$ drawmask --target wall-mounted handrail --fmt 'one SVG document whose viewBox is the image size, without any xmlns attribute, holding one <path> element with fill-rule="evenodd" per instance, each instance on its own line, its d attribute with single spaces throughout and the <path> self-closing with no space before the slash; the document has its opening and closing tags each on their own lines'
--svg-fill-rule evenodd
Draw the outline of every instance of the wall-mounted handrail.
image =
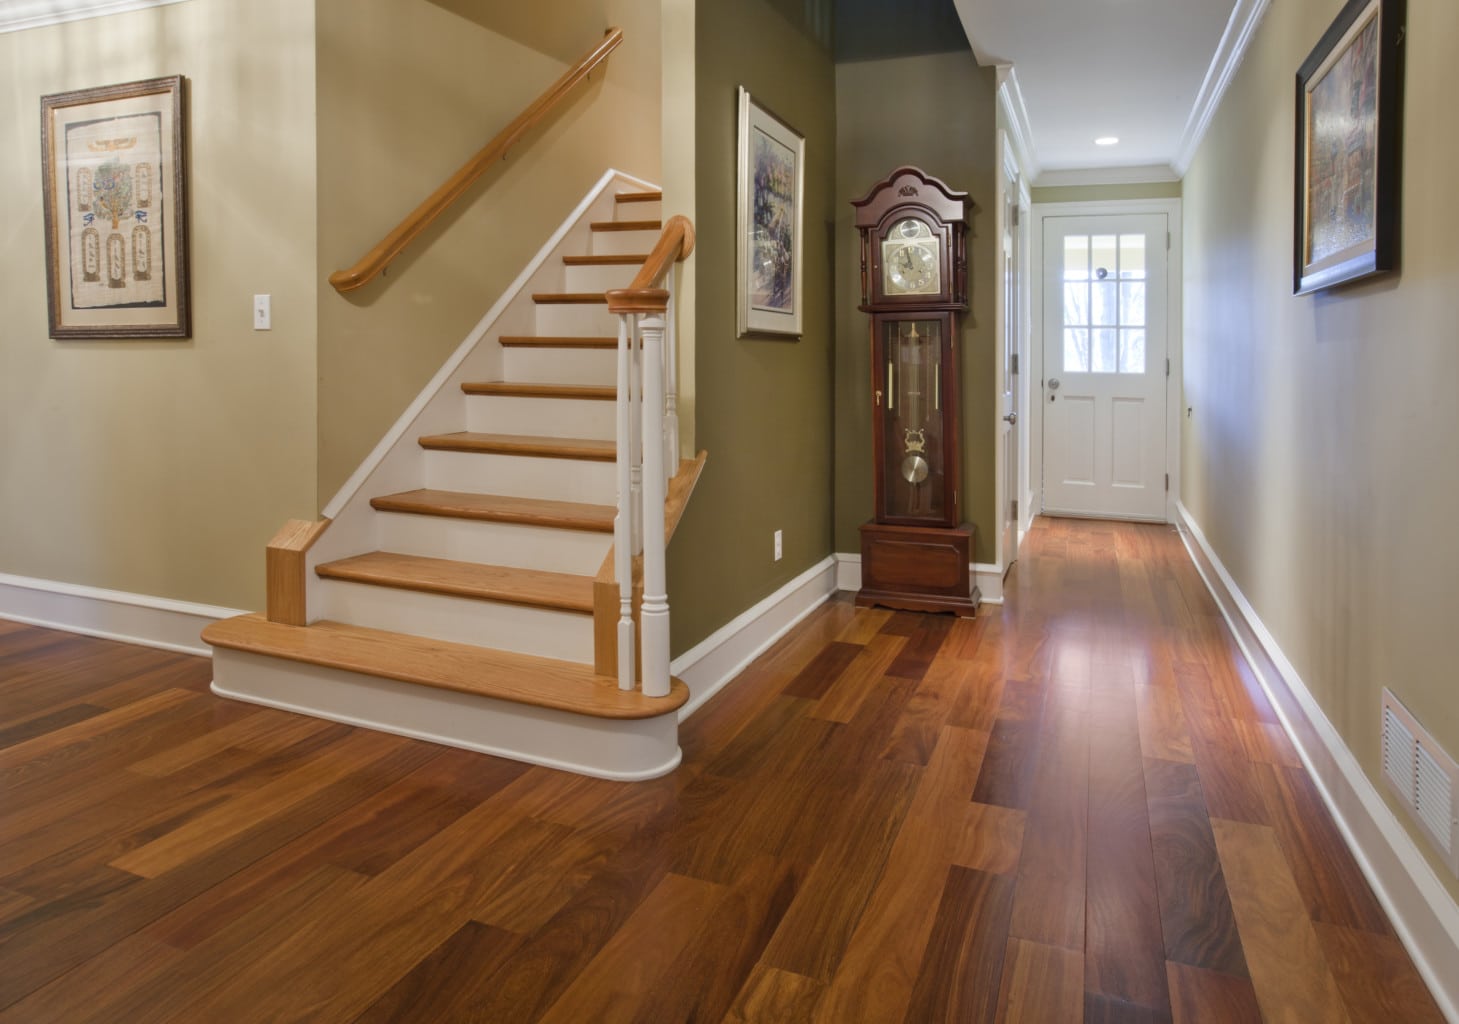
<svg viewBox="0 0 1459 1024">
<path fill-rule="evenodd" d="M 491 166 L 504 157 L 513 145 L 527 132 L 545 118 L 576 84 L 586 78 L 623 40 L 622 30 L 611 27 L 602 39 L 535 101 L 350 268 L 336 272 L 328 278 L 332 286 L 342 293 L 361 287 L 383 272 L 411 241 L 429 226 Z"/>
</svg>

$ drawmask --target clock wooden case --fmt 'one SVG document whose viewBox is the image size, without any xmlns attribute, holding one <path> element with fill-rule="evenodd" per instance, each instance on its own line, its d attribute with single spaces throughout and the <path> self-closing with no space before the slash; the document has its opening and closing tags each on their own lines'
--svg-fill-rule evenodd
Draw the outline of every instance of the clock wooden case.
<svg viewBox="0 0 1459 1024">
<path fill-rule="evenodd" d="M 975 612 L 980 596 L 970 573 L 974 528 L 961 520 L 959 384 L 957 346 L 962 318 L 968 308 L 967 227 L 972 204 L 967 195 L 913 167 L 901 167 L 853 204 L 861 242 L 861 310 L 870 314 L 870 329 L 875 517 L 861 527 L 862 585 L 856 603 L 923 611 Z"/>
</svg>

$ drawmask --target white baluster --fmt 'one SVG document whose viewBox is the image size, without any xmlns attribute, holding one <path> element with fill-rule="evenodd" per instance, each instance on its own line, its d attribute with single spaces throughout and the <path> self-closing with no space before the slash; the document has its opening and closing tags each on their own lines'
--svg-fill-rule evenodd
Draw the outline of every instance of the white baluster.
<svg viewBox="0 0 1459 1024">
<path fill-rule="evenodd" d="M 647 696 L 667 696 L 670 691 L 669 662 L 669 610 L 666 588 L 664 504 L 665 500 L 664 447 L 662 442 L 664 423 L 663 343 L 665 323 L 660 315 L 650 315 L 641 324 L 643 387 L 642 417 L 643 457 L 643 506 L 646 511 L 643 521 L 643 598 L 640 618 L 641 624 L 643 693 Z"/>
<path fill-rule="evenodd" d="M 641 408 L 643 399 L 642 384 L 644 371 L 640 315 L 634 315 L 631 320 L 630 349 L 630 428 L 629 432 L 631 481 L 631 553 L 636 556 L 642 552 L 643 542 L 643 503 L 642 488 L 643 444 Z"/>
<path fill-rule="evenodd" d="M 677 319 L 675 299 L 675 275 L 672 266 L 665 277 L 665 285 L 669 293 L 666 315 L 666 326 L 664 354 L 665 391 L 664 434 L 664 459 L 666 480 L 671 479 L 677 471 L 679 460 L 679 432 L 677 408 L 677 386 L 678 382 L 677 359 Z"/>
<path fill-rule="evenodd" d="M 617 360 L 616 439 L 617 507 L 614 523 L 615 576 L 619 587 L 620 615 L 617 625 L 617 673 L 620 690 L 632 690 L 635 683 L 635 629 L 632 615 L 633 501 L 630 467 L 632 463 L 631 356 L 632 335 L 637 331 L 630 323 L 638 318 L 620 314 Z"/>
</svg>

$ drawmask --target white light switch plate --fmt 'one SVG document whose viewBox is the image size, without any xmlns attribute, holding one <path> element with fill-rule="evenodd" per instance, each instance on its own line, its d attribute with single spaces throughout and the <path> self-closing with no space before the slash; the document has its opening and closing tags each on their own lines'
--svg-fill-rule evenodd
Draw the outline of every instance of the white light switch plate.
<svg viewBox="0 0 1459 1024">
<path fill-rule="evenodd" d="M 253 330 L 271 330 L 271 296 L 267 294 L 254 295 L 253 302 Z"/>
</svg>

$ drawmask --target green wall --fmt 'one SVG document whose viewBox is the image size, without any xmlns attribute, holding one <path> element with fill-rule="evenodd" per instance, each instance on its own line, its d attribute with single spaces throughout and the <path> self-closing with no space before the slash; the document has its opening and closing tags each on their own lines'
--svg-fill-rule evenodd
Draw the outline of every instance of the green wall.
<svg viewBox="0 0 1459 1024">
<path fill-rule="evenodd" d="M 701 1 L 697 10 L 696 132 L 697 292 L 695 357 L 697 446 L 710 452 L 706 469 L 668 552 L 674 652 L 681 652 L 831 553 L 832 435 L 832 233 L 836 123 L 834 68 L 825 48 L 762 0 Z M 737 91 L 739 85 L 806 137 L 803 237 L 804 334 L 800 340 L 736 339 L 735 258 Z M 783 529 L 784 558 L 772 559 L 772 533 Z"/>
<path fill-rule="evenodd" d="M 996 80 L 994 68 L 979 68 L 970 52 L 840 64 L 836 67 L 837 149 L 835 205 L 837 272 L 836 321 L 835 550 L 850 553 L 860 552 L 859 527 L 873 515 L 872 449 L 868 317 L 860 311 L 859 244 L 851 203 L 898 166 L 911 164 L 969 194 L 975 203 L 970 234 L 970 307 L 961 336 L 963 471 L 963 516 L 977 527 L 975 561 L 993 562 L 996 540 L 994 480 L 994 388 L 996 272 L 995 225 Z"/>
</svg>

